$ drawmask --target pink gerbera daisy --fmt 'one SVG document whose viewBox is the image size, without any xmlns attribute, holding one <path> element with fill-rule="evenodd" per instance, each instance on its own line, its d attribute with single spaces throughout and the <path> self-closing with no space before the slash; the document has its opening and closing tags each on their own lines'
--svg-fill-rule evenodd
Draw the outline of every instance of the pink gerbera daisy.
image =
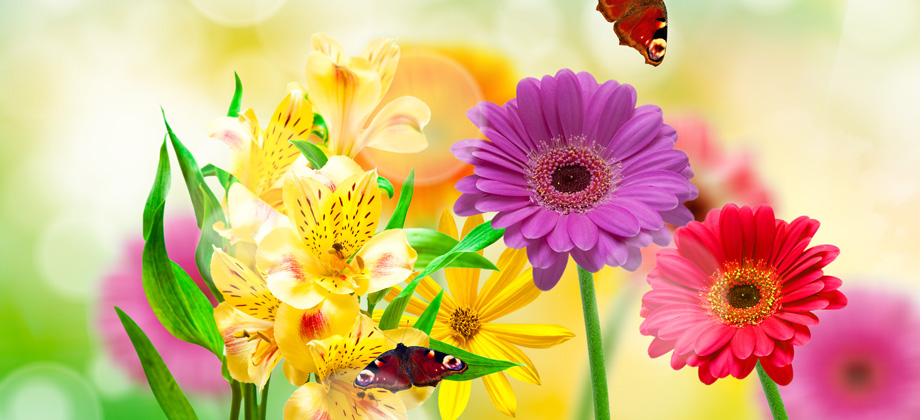
<svg viewBox="0 0 920 420">
<path fill-rule="evenodd" d="M 642 334 L 654 337 L 648 351 L 653 359 L 673 350 L 671 365 L 676 370 L 686 365 L 697 367 L 700 380 L 707 384 L 729 375 L 739 378 L 747 377 L 759 360 L 768 375 L 779 385 L 789 384 L 792 378 L 793 347 L 805 344 L 811 338 L 808 326 L 817 324 L 819 318 L 811 312 L 821 309 L 837 309 L 846 306 L 847 299 L 839 290 L 841 279 L 824 275 L 823 268 L 837 257 L 840 249 L 831 245 L 808 246 L 819 225 L 818 221 L 802 216 L 789 223 L 776 219 L 770 206 L 740 207 L 730 203 L 721 209 L 712 210 L 702 223 L 693 222 L 675 231 L 676 249 L 662 249 L 657 255 L 657 265 L 647 276 L 652 289 L 643 296 L 641 315 L 645 319 L 640 328 Z"/>
<path fill-rule="evenodd" d="M 456 187 L 462 194 L 453 207 L 457 214 L 464 216 L 496 211 L 492 226 L 505 229 L 504 242 L 513 249 L 526 247 L 536 286 L 547 291 L 556 285 L 567 264 L 569 255 L 584 269 L 595 273 L 606 265 L 635 270 L 641 263 L 640 249 L 654 242 L 663 246 L 670 242 L 670 233 L 664 222 L 682 226 L 694 217 L 682 203 L 696 197 L 697 189 L 688 181 L 692 174 L 686 153 L 673 148 L 677 137 L 675 131 L 663 122 L 661 108 L 651 105 L 636 107 L 636 91 L 631 86 L 611 81 L 598 84 L 590 74 L 563 69 L 554 76 L 524 79 L 517 85 L 517 96 L 502 107 L 483 101 L 467 114 L 489 140 L 473 139 L 459 141 L 452 146 L 453 155 L 474 166 L 474 174 L 460 180 Z"/>
<path fill-rule="evenodd" d="M 820 333 L 797 355 L 799 366 L 796 382 L 783 389 L 782 394 L 790 418 L 803 419 L 867 420 L 871 419 L 904 420 L 920 418 L 920 330 L 920 319 L 915 302 L 903 295 L 890 292 L 862 290 L 848 293 L 850 300 L 847 310 L 829 314 L 822 318 Z"/>
</svg>

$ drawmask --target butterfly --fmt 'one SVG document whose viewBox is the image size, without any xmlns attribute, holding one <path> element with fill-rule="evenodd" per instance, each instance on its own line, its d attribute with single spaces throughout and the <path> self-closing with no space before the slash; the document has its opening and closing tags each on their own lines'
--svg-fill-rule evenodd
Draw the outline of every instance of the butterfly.
<svg viewBox="0 0 920 420">
<path fill-rule="evenodd" d="M 663 0 L 599 0 L 597 10 L 602 13 L 608 22 L 615 22 L 614 31 L 618 37 L 621 45 L 628 45 L 639 51 L 645 57 L 646 63 L 657 67 L 665 56 L 667 44 L 667 11 Z"/>
<path fill-rule="evenodd" d="M 354 382 L 354 386 L 361 389 L 376 388 L 382 388 L 395 392 L 411 388 L 413 386 L 435 386 L 444 378 L 448 376 L 462 373 L 467 370 L 468 365 L 457 358 L 445 353 L 418 346 L 406 346 L 399 342 L 396 348 L 383 353 L 358 374 Z"/>
</svg>

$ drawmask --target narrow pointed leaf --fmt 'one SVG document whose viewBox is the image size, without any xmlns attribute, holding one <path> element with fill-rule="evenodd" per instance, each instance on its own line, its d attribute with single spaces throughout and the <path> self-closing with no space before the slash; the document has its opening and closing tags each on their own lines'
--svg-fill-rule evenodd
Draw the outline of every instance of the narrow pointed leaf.
<svg viewBox="0 0 920 420">
<path fill-rule="evenodd" d="M 238 74 L 234 71 L 235 83 L 235 90 L 227 115 L 229 117 L 238 118 L 241 107 L 242 93 L 242 84 Z"/>
<path fill-rule="evenodd" d="M 367 312 L 372 315 L 376 306 L 389 292 L 390 288 L 389 287 L 384 289 L 371 293 L 367 295 Z"/>
<path fill-rule="evenodd" d="M 429 339 L 429 348 L 454 356 L 466 363 L 468 367 L 466 371 L 461 374 L 448 376 L 443 380 L 458 381 L 466 381 L 474 379 L 490 374 L 502 371 L 515 366 L 522 366 L 521 364 L 508 361 L 492 359 L 477 355 L 434 339 Z"/>
<path fill-rule="evenodd" d="M 458 241 L 450 236 L 435 230 L 420 228 L 409 228 L 404 229 L 410 246 L 416 251 L 418 255 L 416 263 L 414 267 L 417 269 L 424 269 L 436 258 L 449 252 L 453 247 L 457 245 Z M 463 252 L 445 267 L 476 268 L 494 270 L 499 270 L 493 263 L 483 256 L 475 252 Z"/>
<path fill-rule="evenodd" d="M 401 187 L 399 200 L 392 216 L 383 230 L 397 229 L 404 227 L 407 212 L 413 196 L 414 184 L 414 169 L 412 169 Z"/>
<path fill-rule="evenodd" d="M 328 140 L 328 129 L 325 121 L 322 115 L 314 113 L 313 127 L 311 133 L 317 136 L 322 139 L 325 144 Z"/>
<path fill-rule="evenodd" d="M 417 320 L 413 327 L 414 328 L 423 331 L 427 335 L 429 335 L 437 317 L 438 312 L 440 308 L 444 292 L 441 290 L 435 298 L 431 301 L 426 309 Z"/>
<path fill-rule="evenodd" d="M 386 178 L 378 175 L 377 183 L 379 188 L 383 190 L 388 194 L 388 198 L 393 198 L 394 192 L 394 187 L 392 183 Z"/>
<path fill-rule="evenodd" d="M 408 305 L 409 301 L 421 279 L 445 267 L 465 252 L 473 252 L 483 249 L 498 240 L 504 234 L 504 229 L 493 229 L 490 221 L 486 221 L 473 229 L 447 253 L 436 258 L 418 275 L 390 302 L 382 315 L 379 325 L 382 330 L 397 328 L 399 320 Z"/>
<path fill-rule="evenodd" d="M 214 221 L 225 221 L 223 211 L 219 201 L 206 183 L 197 163 L 191 153 L 178 138 L 169 125 L 163 112 L 163 119 L 181 170 L 194 208 L 198 225 L 202 233 L 199 244 L 198 248 L 212 249 L 211 245 L 222 247 L 224 242 L 214 240 L 220 237 L 213 232 Z M 212 280 L 210 273 L 209 257 L 208 259 L 196 259 L 199 272 L 214 296 L 221 302 L 222 297 Z M 205 261 L 209 265 L 201 265 Z M 206 241 L 203 245 L 200 241 Z"/>
<path fill-rule="evenodd" d="M 225 191 L 229 191 L 230 186 L 234 183 L 239 182 L 233 175 L 226 171 L 222 169 L 211 164 L 208 164 L 201 168 L 201 172 L 204 177 L 215 176 L 218 180 Z"/>
<path fill-rule="evenodd" d="M 304 155 L 314 169 L 319 169 L 325 166 L 328 159 L 324 152 L 317 146 L 311 142 L 302 140 L 291 140 L 290 142 Z"/>
<path fill-rule="evenodd" d="M 157 177 L 151 190 L 144 213 L 145 217 L 145 224 L 150 223 L 142 255 L 142 277 L 143 285 L 148 301 L 156 316 L 168 331 L 181 340 L 201 345 L 222 359 L 223 342 L 217 330 L 213 315 L 213 310 L 207 298 L 188 275 L 177 265 L 170 260 L 166 252 L 163 224 L 165 201 L 170 173 L 165 139 L 161 151 L 160 166 L 157 171 Z"/>
<path fill-rule="evenodd" d="M 158 352 L 142 329 L 126 314 L 120 308 L 115 307 L 118 316 L 134 347 L 142 366 L 150 388 L 163 412 L 169 420 L 181 420 L 198 419 L 197 415 Z"/>
<path fill-rule="evenodd" d="M 219 206 L 216 210 L 210 208 L 212 202 L 206 201 L 204 202 L 206 218 L 200 232 L 200 238 L 196 250 L 196 266 L 198 267 L 199 273 L 209 286 L 212 294 L 218 302 L 223 302 L 223 296 L 212 282 L 210 270 L 212 257 L 214 253 L 214 246 L 221 248 L 226 248 L 225 239 L 218 234 L 214 228 L 214 224 L 224 220 L 222 210 Z"/>
</svg>

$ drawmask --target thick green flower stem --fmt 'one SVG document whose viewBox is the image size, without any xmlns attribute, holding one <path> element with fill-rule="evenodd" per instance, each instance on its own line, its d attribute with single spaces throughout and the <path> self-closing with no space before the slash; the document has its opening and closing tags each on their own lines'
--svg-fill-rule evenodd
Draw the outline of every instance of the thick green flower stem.
<svg viewBox="0 0 920 420">
<path fill-rule="evenodd" d="M 237 380 L 231 380 L 231 394 L 232 392 L 231 410 L 229 420 L 239 420 L 240 407 L 242 398 L 241 385 Z"/>
<path fill-rule="evenodd" d="M 259 407 L 260 410 L 259 417 L 260 420 L 265 420 L 267 411 L 267 403 L 270 381 L 270 377 L 266 382 L 261 392 L 261 403 Z"/>
<path fill-rule="evenodd" d="M 758 360 L 756 367 L 763 390 L 768 402 L 774 420 L 787 420 L 789 419 L 776 383 L 767 375 L 759 361 Z"/>
<path fill-rule="evenodd" d="M 258 406 L 257 393 L 255 385 L 250 383 L 243 384 L 244 404 L 244 408 L 245 420 L 256 420 L 258 417 Z"/>
<path fill-rule="evenodd" d="M 596 420 L 610 420 L 608 389 L 598 310 L 593 278 L 593 274 L 578 266 L 578 276 L 581 293 L 588 349 L 589 357 L 589 362 L 593 392 L 594 411 Z"/>
</svg>

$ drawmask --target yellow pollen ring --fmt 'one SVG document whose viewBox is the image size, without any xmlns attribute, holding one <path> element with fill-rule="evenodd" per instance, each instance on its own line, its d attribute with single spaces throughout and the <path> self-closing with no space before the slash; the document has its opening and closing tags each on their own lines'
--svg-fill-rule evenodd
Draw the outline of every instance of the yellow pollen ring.
<svg viewBox="0 0 920 420">
<path fill-rule="evenodd" d="M 746 259 L 743 263 L 733 262 L 726 263 L 723 271 L 718 272 L 713 275 L 713 284 L 708 293 L 703 293 L 704 304 L 708 304 L 709 312 L 726 324 L 738 327 L 757 325 L 775 313 L 779 306 L 779 282 L 772 267 L 768 267 L 761 261 L 754 262 Z"/>
<path fill-rule="evenodd" d="M 449 320 L 449 325 L 451 330 L 454 334 L 463 338 L 464 339 L 469 339 L 477 332 L 480 326 L 479 316 L 476 310 L 467 306 L 459 308 L 450 315 Z"/>
</svg>

